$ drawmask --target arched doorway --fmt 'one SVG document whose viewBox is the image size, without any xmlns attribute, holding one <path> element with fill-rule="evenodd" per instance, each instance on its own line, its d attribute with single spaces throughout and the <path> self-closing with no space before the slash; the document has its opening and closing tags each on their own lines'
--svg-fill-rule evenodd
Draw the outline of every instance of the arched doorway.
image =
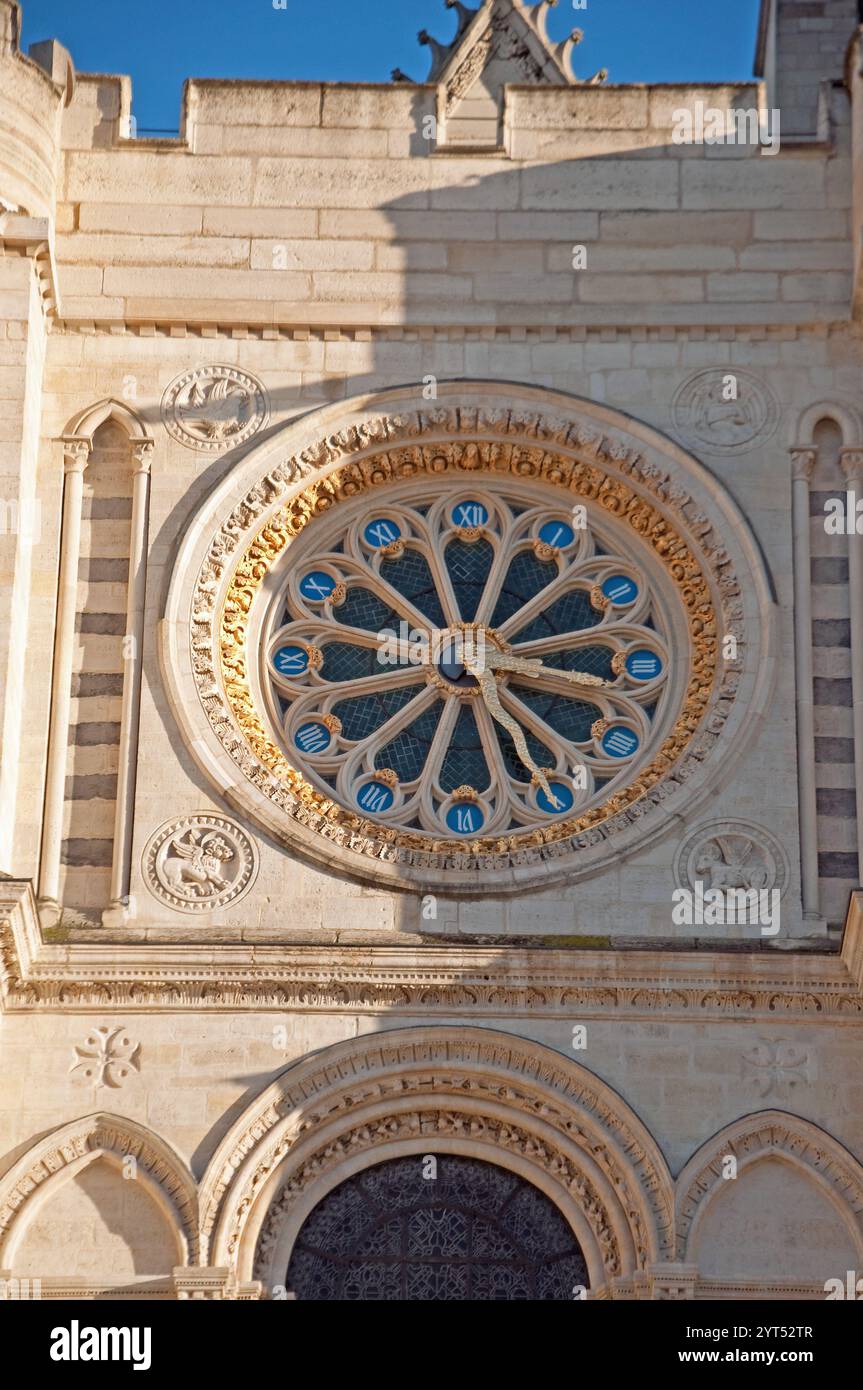
<svg viewBox="0 0 863 1390">
<path fill-rule="evenodd" d="M 363 1170 L 328 1193 L 305 1220 L 293 1249 L 286 1280 L 286 1289 L 300 1300 L 335 1301 L 570 1301 L 588 1286 L 587 1265 L 574 1233 L 558 1208 L 545 1194 L 517 1174 L 487 1161 L 450 1154 L 402 1156 Z"/>
</svg>

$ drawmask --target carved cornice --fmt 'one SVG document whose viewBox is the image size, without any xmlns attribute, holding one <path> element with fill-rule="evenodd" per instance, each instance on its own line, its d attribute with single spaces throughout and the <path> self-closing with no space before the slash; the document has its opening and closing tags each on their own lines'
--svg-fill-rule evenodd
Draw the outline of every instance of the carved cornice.
<svg viewBox="0 0 863 1390">
<path fill-rule="evenodd" d="M 462 1010 L 472 1018 L 524 1017 L 654 1019 L 658 1016 L 683 1022 L 720 1019 L 857 1024 L 863 1022 L 863 892 L 853 895 L 841 956 L 830 953 L 688 951 L 663 949 L 587 950 L 410 942 L 350 946 L 243 942 L 242 931 L 213 945 L 191 931 L 149 932 L 146 943 L 129 943 L 128 934 L 99 932 L 72 944 L 54 945 L 42 939 L 30 882 L 4 880 L 0 882 L 0 1007 L 5 1012 L 111 1013 L 207 1010 L 233 1013 L 253 1010 L 445 1017 Z"/>
</svg>

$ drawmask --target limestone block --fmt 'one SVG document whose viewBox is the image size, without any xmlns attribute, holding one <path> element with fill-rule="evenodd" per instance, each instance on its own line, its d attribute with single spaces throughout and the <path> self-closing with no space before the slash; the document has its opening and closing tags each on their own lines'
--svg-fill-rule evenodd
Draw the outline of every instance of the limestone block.
<svg viewBox="0 0 863 1390">
<path fill-rule="evenodd" d="M 254 201 L 265 207 L 288 205 L 304 208 L 324 208 L 379 207 L 398 202 L 400 207 L 429 207 L 429 176 L 424 161 L 398 161 L 359 159 L 320 158 L 312 165 L 300 159 L 262 157 L 258 160 L 254 180 Z M 250 201 L 238 192 L 234 195 L 223 195 L 222 200 L 233 203 Z M 218 160 L 220 169 L 228 161 Z"/>
<path fill-rule="evenodd" d="M 774 270 L 780 272 L 792 270 L 840 270 L 850 274 L 852 270 L 852 249 L 848 240 L 809 242 L 800 241 L 784 242 L 771 242 L 766 245 L 753 245 L 740 253 L 740 266 L 742 270 Z"/>
<path fill-rule="evenodd" d="M 328 84 L 323 90 L 321 122 L 324 126 L 352 130 L 371 128 L 394 128 L 400 130 L 409 126 L 421 128 L 423 116 L 435 112 L 435 91 L 407 87 L 385 88 L 355 84 Z"/>
<path fill-rule="evenodd" d="M 185 97 L 193 124 L 209 125 L 312 126 L 320 123 L 322 88 L 318 83 L 263 81 L 237 81 L 213 79 L 187 81 Z"/>
<path fill-rule="evenodd" d="M 288 238 L 309 238 L 316 236 L 318 219 L 316 210 L 287 208 L 269 209 L 246 207 L 208 207 L 203 209 L 203 230 L 205 235 Z"/>
<path fill-rule="evenodd" d="M 684 210 L 713 208 L 724 210 L 731 206 L 754 209 L 799 207 L 803 210 L 823 207 L 825 202 L 825 179 L 824 168 L 821 161 L 764 158 L 744 161 L 698 160 L 683 161 L 680 167 L 681 175 L 682 206 Z"/>
<path fill-rule="evenodd" d="M 471 278 L 467 276 L 448 275 L 418 272 L 405 275 L 379 273 L 366 274 L 321 272 L 314 275 L 314 296 L 317 301 L 340 300 L 366 300 L 400 302 L 421 299 L 456 300 L 470 298 Z"/>
<path fill-rule="evenodd" d="M 849 231 L 848 214 L 838 209 L 820 208 L 816 210 L 806 210 L 758 212 L 754 213 L 754 234 L 757 239 L 790 241 L 797 239 L 809 241 L 821 238 L 845 238 Z"/>
<path fill-rule="evenodd" d="M 449 269 L 454 272 L 516 274 L 526 274 L 535 273 L 541 277 L 544 266 L 544 247 L 539 241 L 535 245 L 498 243 L 494 248 L 475 244 L 450 246 L 448 254 Z M 571 249 L 568 269 L 571 269 Z M 556 266 L 558 270 L 564 267 Z"/>
<path fill-rule="evenodd" d="M 423 271 L 444 270 L 448 268 L 449 254 L 446 243 L 422 242 L 415 242 L 405 245 L 397 245 L 379 242 L 374 245 L 375 269 L 383 271 L 405 271 L 409 269 Z"/>
<path fill-rule="evenodd" d="M 244 297 L 271 299 L 279 295 L 299 300 L 309 298 L 310 276 L 289 271 L 263 271 L 191 268 L 174 270 L 161 268 L 157 274 L 151 269 L 109 266 L 104 273 L 105 278 L 104 289 L 107 295 L 139 296 L 152 293 L 179 298 L 199 296 L 228 300 Z"/>
<path fill-rule="evenodd" d="M 320 236 L 325 237 L 369 238 L 373 240 L 414 241 L 427 241 L 434 238 L 457 241 L 493 241 L 497 235 L 494 212 L 447 212 L 417 211 L 396 207 L 378 210 L 351 209 L 347 208 L 336 210 L 322 209 L 320 213 Z"/>
<path fill-rule="evenodd" d="M 577 277 L 572 274 L 565 275 L 514 273 L 497 272 L 488 274 L 477 274 L 473 276 L 473 297 L 479 303 L 490 301 L 496 303 L 564 303 L 574 299 L 573 287 Z M 409 281 L 416 277 L 408 277 Z"/>
<path fill-rule="evenodd" d="M 499 237 L 505 241 L 527 240 L 560 241 L 583 243 L 596 240 L 600 231 L 600 215 L 595 212 L 570 212 L 563 218 L 557 213 L 535 212 L 501 212 L 497 219 Z"/>
<path fill-rule="evenodd" d="M 60 263 L 70 263 L 77 266 L 125 264 L 129 265 L 249 267 L 249 240 L 238 238 L 164 235 L 150 238 L 138 235 L 100 234 L 88 235 L 76 233 L 57 238 L 57 256 Z M 65 264 L 61 273 L 66 274 Z"/>
<path fill-rule="evenodd" d="M 281 241 L 277 239 L 269 240 L 252 240 L 251 269 L 279 270 L 284 262 L 284 269 L 301 271 L 324 270 L 334 271 L 349 270 L 371 270 L 374 257 L 374 249 L 371 243 L 359 241 L 306 239 Z"/>
<path fill-rule="evenodd" d="M 517 88 L 512 91 L 510 123 L 515 127 L 526 130 L 560 130 L 578 132 L 589 130 L 618 130 L 635 131 L 648 125 L 648 89 L 643 87 L 595 86 L 573 90 L 565 88 Z"/>
<path fill-rule="evenodd" d="M 581 276 L 598 271 L 686 271 L 735 269 L 737 262 L 734 248 L 719 244 L 684 244 L 667 247 L 647 247 L 636 244 L 625 244 L 618 246 L 605 246 L 601 240 L 597 245 L 586 246 L 586 267 L 576 272 Z M 547 261 L 549 270 L 572 270 L 573 248 L 567 244 L 548 247 Z"/>
<path fill-rule="evenodd" d="M 151 203 L 173 205 L 224 203 L 230 205 L 249 203 L 252 189 L 252 161 L 236 158 L 197 156 L 166 151 L 158 153 L 128 148 L 110 152 L 70 152 L 65 161 L 66 173 L 64 195 L 66 200 L 99 203 L 134 203 L 144 197 Z"/>
<path fill-rule="evenodd" d="M 763 300 L 772 302 L 776 299 L 779 285 L 779 276 L 771 273 L 711 274 L 707 276 L 707 297 L 712 300 L 732 300 L 745 302 Z"/>
<path fill-rule="evenodd" d="M 82 232 L 104 232 L 162 236 L 195 234 L 201 231 L 203 211 L 202 207 L 191 207 L 142 204 L 136 200 L 124 204 L 96 203 L 92 204 L 85 202 L 77 206 L 77 227 Z M 62 229 L 58 222 L 58 231 Z"/>
<path fill-rule="evenodd" d="M 267 127 L 242 125 L 219 128 L 218 152 L 226 154 L 262 154 L 285 157 L 304 157 L 310 159 L 332 157 L 334 153 L 343 158 L 387 159 L 392 154 L 389 138 L 390 132 L 384 129 L 344 129 L 336 137 L 330 129 L 284 126 Z M 200 139 L 202 133 L 199 129 L 196 133 L 196 150 L 203 149 Z M 411 152 L 406 148 L 404 156 Z"/>
<path fill-rule="evenodd" d="M 630 302 L 659 304 L 663 305 L 699 303 L 705 299 L 704 277 L 693 275 L 635 275 L 598 274 L 583 274 L 578 277 L 578 292 L 580 301 L 590 303 L 623 303 Z"/>
<path fill-rule="evenodd" d="M 791 301 L 814 301 L 823 304 L 846 304 L 850 302 L 852 283 L 851 274 L 827 273 L 812 273 L 810 274 L 787 274 L 782 277 L 782 298 Z"/>
<path fill-rule="evenodd" d="M 624 208 L 666 209 L 678 207 L 680 167 L 700 167 L 697 161 L 668 163 L 619 159 L 595 162 L 566 161 L 548 166 L 531 166 L 521 170 L 522 208 L 549 210 Z"/>
</svg>

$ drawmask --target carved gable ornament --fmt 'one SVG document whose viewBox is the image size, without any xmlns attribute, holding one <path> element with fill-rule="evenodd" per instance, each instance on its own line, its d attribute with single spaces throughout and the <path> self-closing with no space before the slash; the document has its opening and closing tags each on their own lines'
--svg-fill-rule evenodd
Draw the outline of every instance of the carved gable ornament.
<svg viewBox="0 0 863 1390">
<path fill-rule="evenodd" d="M 527 4 L 519 0 L 483 0 L 478 8 L 468 8 L 459 0 L 445 0 L 446 7 L 457 11 L 458 21 L 455 35 L 448 44 L 440 43 L 424 29 L 419 32 L 419 42 L 431 49 L 432 63 L 426 82 L 437 85 L 437 146 L 498 149 L 502 142 L 506 85 L 568 86 L 581 85 L 572 68 L 572 54 L 584 35 L 576 28 L 561 42 L 554 41 L 548 34 L 548 17 L 558 0 Z M 586 81 L 593 83 L 605 81 L 606 72 L 602 70 Z M 395 81 L 410 81 L 398 68 L 392 73 Z"/>
<path fill-rule="evenodd" d="M 253 823 L 292 850 L 367 881 L 419 890 L 498 894 L 600 871 L 693 814 L 738 754 L 770 695 L 773 607 L 758 550 L 736 505 L 699 464 L 666 438 L 599 405 L 538 389 L 441 382 L 437 404 L 417 409 L 418 392 L 391 391 L 326 408 L 288 426 L 245 458 L 188 522 L 162 625 L 162 660 L 169 696 L 188 749 L 214 786 Z M 351 644 L 366 642 L 368 681 L 389 682 L 390 700 L 426 672 L 428 687 L 413 698 L 434 707 L 440 677 L 423 667 L 381 676 L 376 664 L 374 589 L 386 593 L 380 570 L 418 554 L 418 542 L 402 540 L 375 552 L 372 532 L 382 516 L 408 516 L 408 501 L 439 494 L 447 507 L 466 489 L 491 509 L 501 492 L 537 516 L 587 513 L 603 544 L 586 564 L 609 568 L 608 544 L 630 557 L 629 569 L 651 587 L 669 675 L 660 704 L 615 660 L 607 699 L 638 699 L 651 716 L 621 716 L 617 730 L 603 717 L 583 732 L 600 772 L 590 794 L 552 808 L 504 748 L 526 811 L 502 818 L 484 794 L 462 784 L 452 795 L 464 807 L 486 806 L 486 834 L 475 811 L 463 827 L 440 803 L 439 778 L 424 804 L 402 816 L 397 799 L 411 792 L 411 779 L 392 797 L 402 746 L 370 747 L 369 776 L 377 796 L 371 799 L 355 763 L 369 739 L 343 724 L 359 701 L 335 703 L 317 647 L 330 641 L 340 661 Z M 627 594 L 610 601 L 587 574 L 570 589 L 591 628 L 575 636 L 583 651 L 595 650 L 594 632 L 630 629 Z M 286 596 L 305 641 L 278 650 L 267 616 Z M 468 526 L 456 538 L 459 556 L 471 566 L 480 546 L 495 541 L 489 524 L 485 543 Z M 300 673 L 282 676 L 277 698 L 267 681 L 274 657 L 284 651 Z M 528 570 L 549 563 L 542 542 L 522 542 Z M 616 763 L 627 727 L 643 734 L 641 749 Z M 496 656 L 504 700 L 518 680 Z M 356 794 L 346 793 L 341 766 L 357 774 Z M 559 701 L 584 701 L 561 686 Z M 322 597 L 304 588 L 313 580 L 327 591 Z M 557 629 L 537 644 L 556 645 Z"/>
</svg>

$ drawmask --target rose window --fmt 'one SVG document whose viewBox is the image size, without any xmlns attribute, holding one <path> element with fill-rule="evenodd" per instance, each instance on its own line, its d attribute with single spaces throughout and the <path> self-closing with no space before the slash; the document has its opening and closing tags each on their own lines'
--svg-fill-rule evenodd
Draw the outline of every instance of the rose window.
<svg viewBox="0 0 863 1390">
<path fill-rule="evenodd" d="M 406 482 L 332 507 L 310 523 L 269 574 L 270 599 L 260 637 L 263 664 L 259 684 L 274 741 L 315 790 L 370 821 L 440 840 L 534 831 L 600 806 L 630 783 L 671 727 L 677 712 L 670 675 L 683 635 L 655 556 L 600 507 L 575 505 L 541 483 L 483 476 Z"/>
</svg>

